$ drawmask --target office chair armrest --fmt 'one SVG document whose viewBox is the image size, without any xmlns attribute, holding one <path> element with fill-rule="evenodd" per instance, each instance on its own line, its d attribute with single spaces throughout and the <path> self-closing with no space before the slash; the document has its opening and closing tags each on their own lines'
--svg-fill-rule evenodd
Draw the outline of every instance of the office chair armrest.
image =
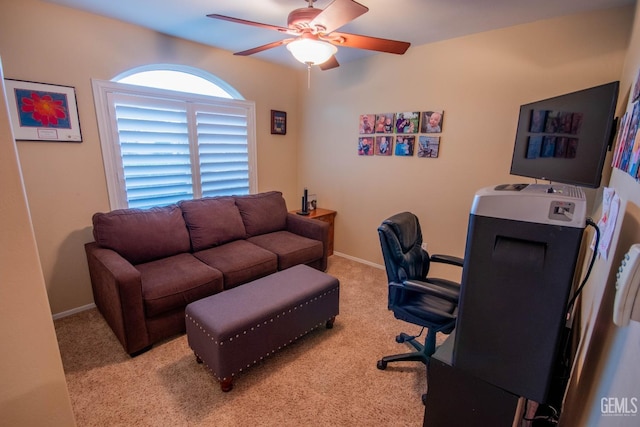
<svg viewBox="0 0 640 427">
<path fill-rule="evenodd" d="M 437 254 L 433 254 L 430 258 L 431 262 L 436 262 L 453 265 L 457 266 L 462 267 L 463 265 L 464 260 L 462 258 L 454 256 L 449 255 Z"/>
<path fill-rule="evenodd" d="M 456 282 L 446 279 L 441 278 L 427 277 L 424 281 L 434 284 L 441 287 L 446 288 L 455 293 L 459 295 L 460 289 L 460 284 Z"/>
<path fill-rule="evenodd" d="M 444 287 L 435 283 L 413 280 L 407 280 L 402 283 L 402 287 L 406 290 L 409 290 L 423 293 L 446 299 L 452 302 L 458 302 L 459 298 L 459 291 L 454 290 L 447 287 Z"/>
</svg>

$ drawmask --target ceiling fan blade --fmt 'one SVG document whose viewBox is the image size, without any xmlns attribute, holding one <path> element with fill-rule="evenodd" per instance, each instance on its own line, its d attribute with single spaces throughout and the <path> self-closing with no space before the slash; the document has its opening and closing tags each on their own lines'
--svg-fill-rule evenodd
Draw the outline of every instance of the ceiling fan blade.
<svg viewBox="0 0 640 427">
<path fill-rule="evenodd" d="M 284 33 L 298 34 L 294 31 L 289 28 L 283 27 L 267 24 L 251 21 L 241 19 L 222 15 L 216 14 L 208 14 L 207 17 L 247 25 L 268 29 L 273 30 Z"/>
<path fill-rule="evenodd" d="M 340 65 L 335 57 L 335 55 L 333 55 L 330 59 L 319 65 L 319 68 L 324 71 L 327 70 L 338 67 Z"/>
<path fill-rule="evenodd" d="M 294 40 L 293 38 L 289 38 L 291 39 L 286 39 L 270 43 L 250 49 L 243 51 L 234 53 L 234 55 L 243 56 L 247 56 L 267 50 L 273 48 L 286 44 Z"/>
<path fill-rule="evenodd" d="M 410 46 L 410 42 L 406 42 L 367 36 L 345 33 L 332 32 L 329 37 L 325 37 L 324 39 L 338 46 L 342 46 L 397 54 L 404 54 Z"/>
<path fill-rule="evenodd" d="M 329 33 L 341 27 L 365 13 L 369 10 L 366 6 L 360 4 L 352 0 L 335 0 L 325 8 L 309 23 L 310 27 L 321 26 L 324 28 L 323 33 Z"/>
</svg>

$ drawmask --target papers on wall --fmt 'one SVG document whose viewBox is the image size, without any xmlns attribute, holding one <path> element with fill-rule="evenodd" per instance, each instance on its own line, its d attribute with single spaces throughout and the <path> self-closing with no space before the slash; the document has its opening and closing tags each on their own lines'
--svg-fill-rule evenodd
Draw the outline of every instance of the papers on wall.
<svg viewBox="0 0 640 427">
<path fill-rule="evenodd" d="M 619 197 L 612 188 L 605 187 L 603 194 L 603 206 L 602 215 L 597 225 L 600 231 L 600 239 L 597 250 L 599 256 L 600 256 L 606 260 L 608 257 L 614 230 L 619 213 L 620 203 L 620 199 Z M 593 240 L 590 248 L 595 249 L 595 235 Z"/>
</svg>

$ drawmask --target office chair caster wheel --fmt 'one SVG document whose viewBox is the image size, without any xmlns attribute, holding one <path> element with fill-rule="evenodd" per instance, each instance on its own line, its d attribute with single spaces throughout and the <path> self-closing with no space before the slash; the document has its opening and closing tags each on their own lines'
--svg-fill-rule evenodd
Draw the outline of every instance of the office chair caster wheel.
<svg viewBox="0 0 640 427">
<path fill-rule="evenodd" d="M 405 339 L 403 335 L 402 334 L 395 336 L 395 339 L 397 343 L 401 343 L 405 342 Z"/>
<path fill-rule="evenodd" d="M 380 370 L 385 370 L 387 366 L 387 362 L 383 360 L 378 360 L 377 363 L 377 368 Z"/>
</svg>

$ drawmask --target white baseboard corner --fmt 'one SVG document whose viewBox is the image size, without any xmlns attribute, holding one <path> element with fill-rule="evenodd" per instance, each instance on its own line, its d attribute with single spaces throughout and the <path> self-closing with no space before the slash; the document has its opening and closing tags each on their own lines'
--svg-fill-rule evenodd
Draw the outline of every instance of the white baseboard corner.
<svg viewBox="0 0 640 427">
<path fill-rule="evenodd" d="M 385 269 L 384 265 L 377 264 L 366 260 L 349 255 L 339 252 L 335 252 L 334 250 L 334 255 L 342 257 L 357 262 L 376 268 L 384 270 Z"/>
<path fill-rule="evenodd" d="M 95 303 L 92 303 L 66 311 L 58 313 L 53 315 L 53 320 L 57 320 L 66 317 L 76 314 L 80 312 L 92 309 L 96 307 Z"/>
</svg>

